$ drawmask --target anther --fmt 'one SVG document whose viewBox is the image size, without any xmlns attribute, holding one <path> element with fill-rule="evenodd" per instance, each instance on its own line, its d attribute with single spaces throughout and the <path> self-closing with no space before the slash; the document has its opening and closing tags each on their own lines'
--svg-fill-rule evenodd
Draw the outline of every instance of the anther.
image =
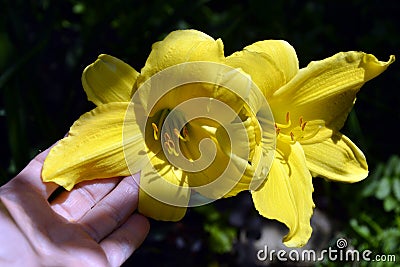
<svg viewBox="0 0 400 267">
<path fill-rule="evenodd" d="M 181 139 L 182 137 L 178 129 L 176 128 L 173 129 L 175 135 L 177 135 L 175 136 Z"/>
<path fill-rule="evenodd" d="M 294 137 L 294 133 L 292 132 L 290 132 L 290 136 L 292 141 L 295 141 Z"/>
<path fill-rule="evenodd" d="M 302 126 L 303 124 L 303 118 L 301 115 L 299 118 L 299 125 Z"/>
<path fill-rule="evenodd" d="M 302 123 L 301 125 L 301 129 L 303 132 L 307 123 L 307 121 L 306 121 Z"/>
<path fill-rule="evenodd" d="M 290 119 L 290 114 L 289 110 L 286 114 L 286 123 L 289 123 Z"/>
<path fill-rule="evenodd" d="M 175 129 L 173 130 L 175 135 L 181 140 L 183 141 L 187 141 L 186 137 L 182 136 L 180 132 L 177 128 L 173 128 Z M 183 134 L 184 135 L 185 135 L 184 131 Z"/>
<path fill-rule="evenodd" d="M 182 130 L 183 136 L 187 141 L 189 137 L 189 133 L 188 130 L 186 126 L 184 126 Z"/>
<path fill-rule="evenodd" d="M 153 135 L 155 140 L 158 140 L 158 128 L 156 124 L 154 123 L 150 124 L 152 125 L 153 131 Z"/>
<path fill-rule="evenodd" d="M 281 129 L 286 129 L 290 127 L 291 126 L 290 113 L 291 112 L 287 112 L 285 118 L 286 123 L 284 124 L 279 123 L 275 123 L 275 127 L 278 133 L 280 130 Z"/>
<path fill-rule="evenodd" d="M 171 138 L 169 134 L 170 133 L 165 132 L 164 134 L 164 138 L 169 141 Z"/>
<path fill-rule="evenodd" d="M 173 140 L 168 132 L 165 132 L 164 135 L 164 140 L 165 138 L 164 145 L 167 149 L 167 150 L 170 155 L 174 154 L 175 156 L 179 156 L 179 154 L 176 150 L 174 141 Z"/>
<path fill-rule="evenodd" d="M 175 148 L 175 144 L 172 139 L 168 139 L 164 142 L 164 146 L 168 149 L 167 150 L 170 155 L 174 154 L 175 156 L 179 156 L 179 152 L 178 154 Z"/>
</svg>

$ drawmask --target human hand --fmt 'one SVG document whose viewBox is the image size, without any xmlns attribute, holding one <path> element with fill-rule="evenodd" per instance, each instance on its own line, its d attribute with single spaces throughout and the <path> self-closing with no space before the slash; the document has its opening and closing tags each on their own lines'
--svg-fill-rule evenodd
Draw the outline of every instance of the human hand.
<svg viewBox="0 0 400 267">
<path fill-rule="evenodd" d="M 70 192 L 62 192 L 54 197 L 48 198 L 59 186 L 53 183 L 44 183 L 41 179 L 41 171 L 44 160 L 48 153 L 48 149 L 33 159 L 22 172 L 5 185 L 0 188 L 0 266 L 120 266 L 144 240 L 149 230 L 149 222 L 144 216 L 133 212 L 137 209 L 138 197 L 138 177 L 112 178 L 86 182 L 79 184 Z"/>
</svg>

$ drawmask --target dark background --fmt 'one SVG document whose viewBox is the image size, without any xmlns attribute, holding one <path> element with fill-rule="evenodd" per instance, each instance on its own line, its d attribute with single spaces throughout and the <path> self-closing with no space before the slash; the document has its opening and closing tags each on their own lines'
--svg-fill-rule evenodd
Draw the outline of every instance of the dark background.
<svg viewBox="0 0 400 267">
<path fill-rule="evenodd" d="M 296 48 L 301 68 L 311 61 L 323 59 L 341 51 L 358 50 L 373 54 L 384 62 L 393 54 L 399 57 L 400 45 L 400 1 L 351 0 L 325 1 L 265 1 L 259 0 L 237 1 L 208 1 L 158 0 L 138 1 L 118 0 L 114 1 L 72 0 L 61 1 L 39 0 L 2 1 L 0 11 L 0 138 L 1 142 L 0 183 L 4 183 L 21 170 L 38 151 L 43 150 L 65 135 L 72 124 L 80 115 L 94 107 L 86 99 L 80 80 L 82 70 L 103 52 L 122 59 L 139 71 L 143 66 L 154 42 L 160 40 L 169 32 L 178 29 L 195 28 L 224 41 L 226 56 L 256 41 L 267 39 L 285 39 Z M 399 155 L 400 89 L 399 63 L 395 62 L 385 73 L 366 84 L 358 95 L 357 103 L 343 130 L 366 154 L 372 176 L 357 185 L 332 184 L 316 178 L 314 198 L 317 205 L 336 226 L 330 235 L 332 243 L 339 234 L 346 235 L 355 247 L 399 255 L 400 237 L 400 164 Z M 242 266 L 255 259 L 255 255 L 245 255 L 239 236 L 243 232 L 254 239 L 259 237 L 259 226 L 267 222 L 257 216 L 249 203 L 249 194 L 242 193 L 238 198 L 223 200 L 203 208 L 190 210 L 181 223 L 166 223 L 152 222 L 152 230 L 146 242 L 130 260 L 138 265 Z"/>
</svg>

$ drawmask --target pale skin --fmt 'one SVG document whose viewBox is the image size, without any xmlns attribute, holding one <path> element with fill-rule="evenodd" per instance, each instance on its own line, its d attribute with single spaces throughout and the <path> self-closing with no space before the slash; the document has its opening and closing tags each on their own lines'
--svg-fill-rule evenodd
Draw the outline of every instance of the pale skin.
<svg viewBox="0 0 400 267">
<path fill-rule="evenodd" d="M 149 221 L 142 215 L 136 213 L 138 198 L 138 177 L 113 178 L 86 182 L 79 184 L 70 192 L 65 191 L 60 193 L 49 201 L 51 194 L 59 187 L 55 184 L 41 182 L 41 169 L 48 149 L 33 159 L 16 177 L 0 188 L 0 266 L 120 266 L 143 242 L 149 231 Z"/>
</svg>

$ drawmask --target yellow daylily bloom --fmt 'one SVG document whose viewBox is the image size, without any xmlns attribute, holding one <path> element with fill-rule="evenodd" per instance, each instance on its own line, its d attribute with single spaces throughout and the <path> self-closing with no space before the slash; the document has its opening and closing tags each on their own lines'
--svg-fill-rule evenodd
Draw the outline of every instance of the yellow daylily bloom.
<svg viewBox="0 0 400 267">
<path fill-rule="evenodd" d="M 228 64 L 235 67 L 240 67 L 253 78 L 269 103 L 276 123 L 277 145 L 277 154 L 266 182 L 252 193 L 254 204 L 259 213 L 267 218 L 276 219 L 286 224 L 290 232 L 284 237 L 284 243 L 288 246 L 303 246 L 311 236 L 310 220 L 314 206 L 311 196 L 313 190 L 311 174 L 336 181 L 347 182 L 357 182 L 367 177 L 368 169 L 365 156 L 350 139 L 339 132 L 343 125 L 356 99 L 356 94 L 364 83 L 380 74 L 396 59 L 392 55 L 387 62 L 379 61 L 372 55 L 361 52 L 342 52 L 324 60 L 312 62 L 306 67 L 299 70 L 297 57 L 294 49 L 286 41 L 268 40 L 255 43 L 232 55 L 227 58 Z"/>
<path fill-rule="evenodd" d="M 82 83 L 88 97 L 97 107 L 77 120 L 71 128 L 70 133 L 50 151 L 42 171 L 43 180 L 56 182 L 69 190 L 79 181 L 128 175 L 141 171 L 139 211 L 153 218 L 163 220 L 179 220 L 191 204 L 190 199 L 192 188 L 208 199 L 234 196 L 240 191 L 251 190 L 255 207 L 262 216 L 282 222 L 290 229 L 283 242 L 288 246 L 302 246 L 307 242 L 312 232 L 310 221 L 314 206 L 312 195 L 313 190 L 311 174 L 342 182 L 355 182 L 365 178 L 368 172 L 365 156 L 348 138 L 339 132 L 355 100 L 356 94 L 363 84 L 381 73 L 394 61 L 394 55 L 386 62 L 378 61 L 374 56 L 360 52 L 344 52 L 311 64 L 300 70 L 295 50 L 286 41 L 270 40 L 255 43 L 227 57 L 223 56 L 223 42 L 193 29 L 171 32 L 164 40 L 154 44 L 144 67 L 139 73 L 122 61 L 107 55 L 101 55 L 96 62 L 86 68 L 82 76 Z M 273 114 L 264 107 L 267 100 Z M 199 117 L 196 112 L 208 115 Z"/>
<path fill-rule="evenodd" d="M 272 119 L 272 113 L 264 112 L 263 118 L 271 124 L 270 136 L 263 130 L 253 109 L 260 110 L 263 101 L 246 102 L 247 98 L 264 99 L 261 93 L 252 83 L 248 74 L 225 64 L 222 41 L 195 30 L 172 32 L 162 41 L 155 44 L 140 74 L 121 60 L 108 55 L 100 55 L 98 59 L 83 71 L 82 83 L 88 97 L 97 107 L 79 118 L 70 129 L 69 135 L 60 141 L 49 153 L 42 172 L 43 180 L 55 182 L 69 190 L 77 183 L 86 180 L 130 175 L 137 172 L 141 172 L 139 199 L 139 212 L 155 219 L 176 221 L 182 218 L 188 206 L 197 205 L 223 197 L 233 196 L 242 190 L 256 189 L 266 176 L 273 157 L 275 136 Z M 201 203 L 194 203 L 190 198 L 193 189 L 202 195 Z M 241 143 L 240 148 L 232 145 L 235 140 Z"/>
</svg>

